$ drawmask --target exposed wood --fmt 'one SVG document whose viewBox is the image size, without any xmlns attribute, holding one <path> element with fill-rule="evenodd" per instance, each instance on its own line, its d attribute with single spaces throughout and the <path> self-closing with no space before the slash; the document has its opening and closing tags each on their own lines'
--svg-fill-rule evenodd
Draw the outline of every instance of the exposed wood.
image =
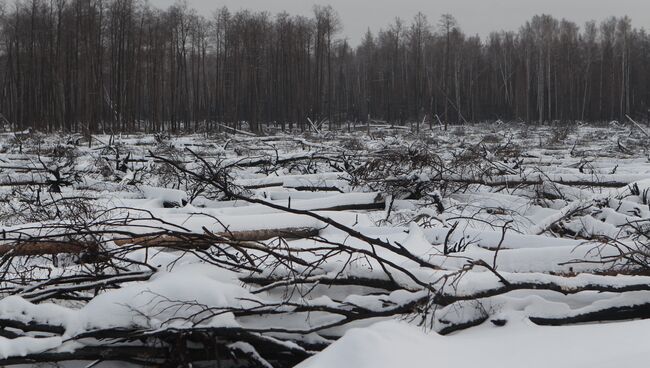
<svg viewBox="0 0 650 368">
<path fill-rule="evenodd" d="M 539 325 L 552 326 L 562 326 L 574 324 L 585 323 L 605 322 L 638 319 L 650 319 L 650 304 L 641 304 L 639 305 L 632 305 L 607 308 L 591 312 L 563 317 L 529 317 L 532 322 Z"/>
<path fill-rule="evenodd" d="M 205 236 L 189 234 L 185 235 L 150 235 L 139 237 L 124 239 L 117 239 L 113 241 L 120 246 L 131 244 L 149 247 L 160 247 L 183 248 L 204 247 L 213 245 L 212 240 L 208 241 Z M 287 228 L 285 229 L 268 229 L 214 233 L 213 239 L 221 238 L 232 241 L 264 241 L 278 237 L 289 238 L 310 238 L 318 235 L 320 229 L 314 228 Z"/>
</svg>

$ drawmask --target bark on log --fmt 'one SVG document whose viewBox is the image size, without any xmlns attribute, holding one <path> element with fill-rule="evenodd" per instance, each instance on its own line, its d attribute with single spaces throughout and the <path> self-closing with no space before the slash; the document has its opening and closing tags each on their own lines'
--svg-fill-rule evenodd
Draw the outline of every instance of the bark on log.
<svg viewBox="0 0 650 368">
<path fill-rule="evenodd" d="M 532 322 L 538 325 L 555 326 L 559 326 L 572 324 L 614 321 L 637 319 L 646 319 L 650 318 L 650 304 L 640 304 L 642 305 L 621 306 L 608 308 L 592 312 L 563 317 L 550 318 L 546 317 L 528 317 Z"/>
<path fill-rule="evenodd" d="M 319 235 L 320 228 L 285 228 L 283 229 L 268 229 L 241 231 L 214 233 L 207 237 L 203 234 L 161 234 L 145 235 L 137 237 L 120 238 L 112 239 L 118 246 L 135 245 L 146 247 L 185 249 L 207 249 L 214 245 L 216 240 L 220 238 L 229 241 L 241 242 L 246 241 L 255 242 L 264 241 L 279 237 L 293 239 L 309 238 Z M 38 256 L 64 254 L 98 253 L 102 248 L 100 243 L 64 241 L 22 241 L 18 242 L 0 244 L 0 256 L 8 255 L 17 256 Z"/>
<path fill-rule="evenodd" d="M 205 362 L 214 362 L 218 366 L 242 366 L 234 363 L 243 363 L 251 357 L 233 350 L 230 345 L 235 342 L 241 341 L 250 344 L 266 360 L 280 366 L 294 366 L 313 354 L 294 344 L 287 344 L 279 340 L 252 333 L 240 328 L 217 328 L 196 328 L 189 330 L 162 329 L 154 331 L 120 328 L 90 331 L 73 337 L 77 342 L 86 339 L 100 340 L 107 339 L 119 339 L 127 342 L 146 341 L 148 345 L 138 345 L 84 346 L 71 351 L 58 352 L 48 351 L 20 356 L 10 356 L 0 360 L 1 365 L 47 362 L 61 362 L 75 360 L 89 360 L 122 361 L 143 364 L 147 366 L 166 366 L 178 360 L 176 363 Z M 254 360 L 244 366 L 255 366 Z"/>
<path fill-rule="evenodd" d="M 476 300 L 501 295 L 518 290 L 541 290 L 554 291 L 566 295 L 575 294 L 588 291 L 597 292 L 602 292 L 621 293 L 639 291 L 650 291 L 650 283 L 640 282 L 635 284 L 621 285 L 612 285 L 592 283 L 581 285 L 567 285 L 551 282 L 527 282 L 509 283 L 501 287 L 490 289 L 481 290 L 470 294 L 455 294 L 441 293 L 434 296 L 433 300 L 435 304 L 442 306 L 447 306 L 453 303 L 461 301 Z"/>
<path fill-rule="evenodd" d="M 96 252 L 100 249 L 99 244 L 93 243 L 85 243 L 65 241 L 27 241 L 21 242 L 0 244 L 0 255 L 2 256 L 10 254 L 13 256 L 32 256 L 45 255 L 68 254 L 77 254 L 89 252 Z"/>
<path fill-rule="evenodd" d="M 462 184 L 476 184 L 493 187 L 499 187 L 503 186 L 507 187 L 528 186 L 542 185 L 546 181 L 553 183 L 569 186 L 600 187 L 603 188 L 619 188 L 630 184 L 630 181 L 609 180 L 597 181 L 599 180 L 572 179 L 556 178 L 552 180 L 544 180 L 541 178 L 512 178 L 512 179 L 501 177 L 493 178 L 488 180 L 481 178 L 473 178 L 445 177 L 443 180 L 450 182 Z"/>
<path fill-rule="evenodd" d="M 132 244 L 144 246 L 165 247 L 184 247 L 184 244 L 191 248 L 209 247 L 213 244 L 213 240 L 199 234 L 191 234 L 183 235 L 176 234 L 172 235 L 147 235 L 139 237 L 124 239 L 125 238 L 113 240 L 118 246 L 122 246 Z M 267 229 L 213 233 L 211 237 L 223 238 L 230 241 L 263 241 L 272 239 L 278 237 L 298 239 L 314 237 L 319 234 L 320 229 L 316 228 L 286 228 L 282 229 Z"/>
<path fill-rule="evenodd" d="M 488 316 L 481 316 L 481 317 L 461 323 L 453 324 L 445 321 L 439 320 L 440 323 L 447 324 L 447 326 L 439 329 L 436 331 L 441 335 L 447 335 L 457 331 L 459 331 L 473 327 L 477 326 L 485 322 L 488 318 Z"/>
</svg>

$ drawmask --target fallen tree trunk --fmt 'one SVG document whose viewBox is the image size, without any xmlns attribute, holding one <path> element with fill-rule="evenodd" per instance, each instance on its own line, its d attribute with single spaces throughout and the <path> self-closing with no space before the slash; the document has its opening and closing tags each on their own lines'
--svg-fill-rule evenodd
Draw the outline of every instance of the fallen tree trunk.
<svg viewBox="0 0 650 368">
<path fill-rule="evenodd" d="M 214 243 L 213 239 L 222 238 L 229 241 L 264 241 L 279 237 L 286 238 L 300 239 L 313 237 L 319 234 L 320 229 L 316 228 L 286 228 L 282 229 L 266 229 L 212 233 L 209 240 L 203 234 L 177 234 L 169 235 L 165 234 L 147 235 L 139 237 L 116 239 L 113 241 L 119 246 L 131 244 L 152 247 L 182 247 L 189 244 L 189 248 L 210 246 Z"/>
<path fill-rule="evenodd" d="M 7 255 L 16 256 L 29 256 L 65 254 L 76 254 L 92 252 L 97 252 L 100 248 L 99 244 L 86 242 L 86 243 L 69 241 L 23 241 L 25 242 L 20 242 L 0 244 L 0 255 L 3 256 Z"/>
<path fill-rule="evenodd" d="M 291 341 L 285 341 L 250 332 L 240 328 L 218 327 L 198 327 L 190 330 L 169 328 L 154 331 L 125 328 L 114 328 L 90 331 L 71 337 L 80 344 L 75 350 L 61 352 L 48 350 L 26 354 L 10 356 L 0 360 L 0 364 L 7 365 L 48 362 L 58 362 L 86 360 L 119 361 L 134 363 L 146 366 L 182 366 L 195 362 L 210 362 L 220 366 L 265 366 L 260 362 L 272 362 L 279 366 L 293 366 L 310 357 L 313 353 L 304 349 Z M 124 344 L 114 344 L 110 346 L 83 346 L 85 338 L 99 341 L 107 339 L 124 341 Z M 236 343 L 247 343 L 252 352 L 241 350 Z M 61 326 L 48 326 L 53 331 L 61 332 Z M 17 333 L 25 338 L 31 338 Z M 145 342 L 138 345 L 138 341 Z"/>
<path fill-rule="evenodd" d="M 478 318 L 469 320 L 461 323 L 452 323 L 442 320 L 439 322 L 442 324 L 446 324 L 446 326 L 439 329 L 436 332 L 443 336 L 446 335 L 480 325 L 485 322 L 488 318 L 487 314 L 486 316 L 482 316 Z"/>
<path fill-rule="evenodd" d="M 183 249 L 206 249 L 211 247 L 220 239 L 229 242 L 260 242 L 280 237 L 283 238 L 298 239 L 315 237 L 319 234 L 320 228 L 299 228 L 269 229 L 212 233 L 208 236 L 204 234 L 161 233 L 130 237 L 124 237 L 112 239 L 117 246 L 136 245 L 144 247 Z M 18 241 L 0 244 L 0 256 L 10 255 L 15 256 L 37 256 L 67 254 L 99 253 L 103 247 L 101 243 L 48 240 L 44 241 L 33 240 L 35 241 Z"/>
<path fill-rule="evenodd" d="M 462 184 L 476 184 L 493 187 L 499 187 L 503 186 L 507 187 L 528 186 L 542 185 L 546 182 L 554 183 L 569 186 L 577 186 L 611 188 L 619 188 L 628 185 L 636 180 L 621 180 L 613 177 L 603 176 L 602 180 L 596 180 L 596 178 L 580 177 L 575 177 L 572 174 L 570 178 L 564 178 L 560 176 L 547 178 L 539 177 L 534 177 L 530 178 L 517 176 L 503 176 L 495 178 L 465 177 L 458 177 L 452 176 L 443 178 L 444 181 Z"/>
<path fill-rule="evenodd" d="M 553 326 L 559 326 L 572 324 L 585 323 L 616 321 L 636 319 L 646 319 L 650 318 L 650 303 L 638 305 L 622 306 L 613 307 L 581 314 L 571 316 L 559 317 L 528 317 L 532 322 L 538 325 Z"/>
<path fill-rule="evenodd" d="M 581 285 L 575 284 L 565 284 L 553 282 L 521 282 L 511 283 L 510 282 L 500 287 L 476 291 L 469 294 L 447 293 L 439 293 L 433 297 L 434 303 L 441 306 L 446 306 L 461 301 L 468 301 L 491 297 L 506 294 L 513 291 L 522 290 L 541 290 L 552 291 L 567 295 L 576 294 L 589 291 L 596 292 L 622 293 L 640 291 L 650 291 L 650 283 L 642 282 L 632 284 L 614 285 L 591 283 L 585 283 Z"/>
</svg>

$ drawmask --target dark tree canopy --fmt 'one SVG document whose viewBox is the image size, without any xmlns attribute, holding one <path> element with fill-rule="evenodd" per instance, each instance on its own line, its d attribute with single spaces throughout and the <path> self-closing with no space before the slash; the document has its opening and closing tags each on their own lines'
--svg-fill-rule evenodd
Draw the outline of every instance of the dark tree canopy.
<svg viewBox="0 0 650 368">
<path fill-rule="evenodd" d="M 650 94 L 650 36 L 642 29 L 633 28 L 630 18 L 610 18 L 600 23 L 590 22 L 582 26 L 546 15 L 536 16 L 515 32 L 494 32 L 485 39 L 464 34 L 458 22 L 448 13 L 433 21 L 420 12 L 409 23 L 398 19 L 377 34 L 367 33 L 356 49 L 341 37 L 341 21 L 332 7 L 315 7 L 312 18 L 243 10 L 233 14 L 224 8 L 206 15 L 180 4 L 161 11 L 140 0 L 24 0 L 5 6 L 0 17 L 0 112 L 5 123 L 15 129 L 33 128 L 48 131 L 200 130 L 214 128 L 215 124 L 247 122 L 252 130 L 259 129 L 260 124 L 274 122 L 285 127 L 305 127 L 308 121 L 330 121 L 332 128 L 349 121 L 385 121 L 391 123 L 440 119 L 444 123 L 510 120 L 533 122 L 564 121 L 607 121 L 623 119 L 628 114 L 642 121 L 648 118 Z"/>
</svg>

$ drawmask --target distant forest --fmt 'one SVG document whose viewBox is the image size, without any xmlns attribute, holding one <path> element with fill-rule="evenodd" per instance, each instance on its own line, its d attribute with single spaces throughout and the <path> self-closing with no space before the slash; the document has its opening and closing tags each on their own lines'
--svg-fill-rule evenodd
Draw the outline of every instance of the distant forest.
<svg viewBox="0 0 650 368">
<path fill-rule="evenodd" d="M 369 30 L 358 47 L 343 39 L 341 21 L 334 8 L 317 5 L 310 17 L 249 11 L 230 12 L 226 7 L 209 14 L 200 14 L 182 2 L 163 11 L 138 0 L 32 0 L 5 4 L 0 15 L 0 119 L 13 129 L 61 130 L 82 132 L 146 130 L 193 131 L 246 122 L 254 132 L 267 122 L 290 128 L 302 128 L 328 120 L 333 128 L 351 122 L 379 121 L 394 124 L 425 120 L 446 123 L 490 121 L 562 122 L 622 120 L 627 114 L 643 122 L 648 119 L 650 99 L 650 35 L 643 29 L 634 28 L 629 18 L 612 18 L 580 25 L 546 15 L 535 16 L 516 32 L 495 32 L 484 38 L 465 34 L 452 15 L 428 16 L 421 12 L 409 20 L 396 20 L 375 35 Z"/>
</svg>

